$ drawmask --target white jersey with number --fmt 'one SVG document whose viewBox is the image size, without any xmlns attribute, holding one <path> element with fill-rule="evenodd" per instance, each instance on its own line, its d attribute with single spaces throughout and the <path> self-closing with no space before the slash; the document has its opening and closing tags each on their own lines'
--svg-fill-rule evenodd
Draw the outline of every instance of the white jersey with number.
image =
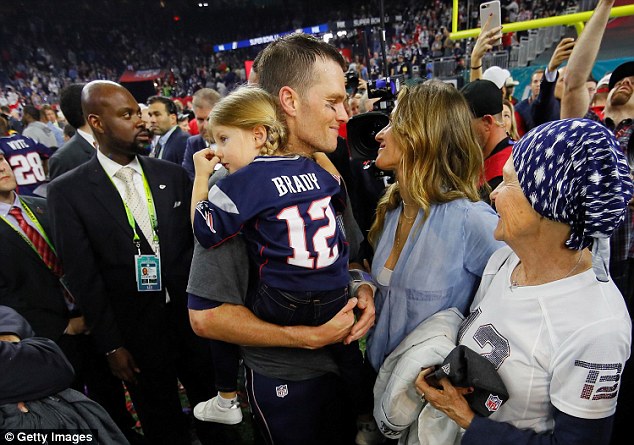
<svg viewBox="0 0 634 445">
<path fill-rule="evenodd" d="M 539 286 L 511 287 L 511 273 L 520 260 L 512 253 L 504 263 L 488 267 L 495 262 L 496 254 L 491 258 L 484 275 L 489 274 L 490 286 L 478 292 L 472 305 L 470 315 L 462 324 L 459 335 L 459 342 L 486 356 L 497 368 L 510 394 L 509 400 L 491 416 L 492 420 L 507 422 L 519 428 L 542 432 L 553 430 L 552 405 L 568 415 L 588 419 L 601 419 L 615 413 L 620 376 L 624 365 L 630 354 L 631 336 L 631 321 L 622 297 L 613 282 L 602 283 L 597 280 L 592 269 L 577 275 Z"/>
</svg>

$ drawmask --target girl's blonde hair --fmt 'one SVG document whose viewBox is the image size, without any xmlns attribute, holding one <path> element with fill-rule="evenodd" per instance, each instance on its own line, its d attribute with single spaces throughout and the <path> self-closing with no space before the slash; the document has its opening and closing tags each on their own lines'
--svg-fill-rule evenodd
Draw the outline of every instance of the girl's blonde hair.
<svg viewBox="0 0 634 445">
<path fill-rule="evenodd" d="M 376 217 L 368 236 L 371 244 L 375 245 L 383 228 L 387 211 L 394 209 L 402 202 L 400 191 L 402 186 L 424 212 L 424 218 L 428 217 L 432 204 L 445 203 L 462 197 L 474 202 L 479 200 L 478 185 L 483 169 L 483 155 L 471 126 L 471 111 L 462 94 L 452 85 L 436 80 L 432 80 L 410 87 L 406 87 L 399 93 L 396 107 L 391 116 L 391 126 L 393 137 L 402 151 L 402 175 L 397 182 L 391 185 L 378 203 Z"/>
<path fill-rule="evenodd" d="M 259 125 L 264 126 L 267 132 L 267 139 L 260 151 L 261 155 L 286 154 L 287 132 L 286 127 L 280 114 L 275 99 L 268 93 L 259 87 L 251 85 L 246 85 L 237 89 L 221 100 L 215 105 L 209 117 L 209 126 L 207 130 L 210 136 L 212 128 L 217 125 L 239 128 L 245 130 L 250 130 Z"/>
</svg>

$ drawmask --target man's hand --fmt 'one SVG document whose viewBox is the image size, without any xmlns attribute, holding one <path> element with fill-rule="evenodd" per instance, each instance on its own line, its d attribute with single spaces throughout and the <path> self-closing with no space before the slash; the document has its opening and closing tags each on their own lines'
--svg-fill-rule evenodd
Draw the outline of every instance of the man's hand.
<svg viewBox="0 0 634 445">
<path fill-rule="evenodd" d="M 345 338 L 344 343 L 348 344 L 363 337 L 375 323 L 375 315 L 374 294 L 372 289 L 369 285 L 365 284 L 359 287 L 357 291 L 356 297 L 358 301 L 356 306 L 358 310 L 359 316 L 352 328 L 349 335 Z"/>
<path fill-rule="evenodd" d="M 564 61 L 568 60 L 573 50 L 576 43 L 575 38 L 563 38 L 557 46 L 549 62 L 548 67 L 548 71 L 552 73 L 556 72 L 561 65 Z"/>
<path fill-rule="evenodd" d="M 20 338 L 17 336 L 13 334 L 0 334 L 0 341 L 4 341 L 16 343 L 14 342 L 20 342 Z"/>
<path fill-rule="evenodd" d="M 88 328 L 86 325 L 85 320 L 83 316 L 78 316 L 80 317 L 75 317 L 70 319 L 66 328 L 64 332 L 65 334 L 70 335 L 88 334 Z"/>
<path fill-rule="evenodd" d="M 137 382 L 136 374 L 140 373 L 140 370 L 137 366 L 134 359 L 128 350 L 124 347 L 120 347 L 114 352 L 106 356 L 112 374 L 118 378 L 128 383 L 132 383 L 136 384 Z"/>
<path fill-rule="evenodd" d="M 358 303 L 357 298 L 351 298 L 343 308 L 331 319 L 327 322 L 319 326 L 310 329 L 310 335 L 306 336 L 305 340 L 308 349 L 318 349 L 330 344 L 342 342 L 349 334 L 354 323 L 354 309 Z"/>
<path fill-rule="evenodd" d="M 18 402 L 17 404 L 17 408 L 20 412 L 24 413 L 28 413 L 29 411 L 28 407 L 26 406 L 24 402 Z"/>
</svg>

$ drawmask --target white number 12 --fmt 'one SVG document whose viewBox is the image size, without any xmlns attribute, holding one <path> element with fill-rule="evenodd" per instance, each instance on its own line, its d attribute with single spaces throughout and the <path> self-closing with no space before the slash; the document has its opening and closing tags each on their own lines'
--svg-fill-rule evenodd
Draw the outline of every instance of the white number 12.
<svg viewBox="0 0 634 445">
<path fill-rule="evenodd" d="M 318 269 L 326 267 L 334 263 L 338 257 L 338 245 L 328 248 L 328 240 L 334 236 L 336 231 L 336 218 L 330 206 L 330 196 L 322 199 L 314 201 L 310 206 L 308 210 L 308 215 L 312 221 L 315 221 L 327 218 L 328 224 L 318 229 L 315 233 L 312 240 L 313 248 L 317 255 L 316 259 L 310 256 L 310 252 L 308 251 L 304 220 L 301 215 L 297 206 L 288 207 L 280 212 L 276 217 L 280 220 L 285 220 L 287 224 L 289 236 L 289 244 L 293 251 L 293 255 L 287 258 L 288 264 L 311 269 Z"/>
</svg>

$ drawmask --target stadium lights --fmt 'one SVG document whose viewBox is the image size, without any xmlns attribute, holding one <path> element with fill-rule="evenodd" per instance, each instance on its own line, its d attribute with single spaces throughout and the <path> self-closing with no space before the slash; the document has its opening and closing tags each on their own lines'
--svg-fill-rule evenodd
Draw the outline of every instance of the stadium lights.
<svg viewBox="0 0 634 445">
<path fill-rule="evenodd" d="M 327 33 L 323 35 L 323 40 L 327 43 L 334 37 L 332 33 Z"/>
</svg>

